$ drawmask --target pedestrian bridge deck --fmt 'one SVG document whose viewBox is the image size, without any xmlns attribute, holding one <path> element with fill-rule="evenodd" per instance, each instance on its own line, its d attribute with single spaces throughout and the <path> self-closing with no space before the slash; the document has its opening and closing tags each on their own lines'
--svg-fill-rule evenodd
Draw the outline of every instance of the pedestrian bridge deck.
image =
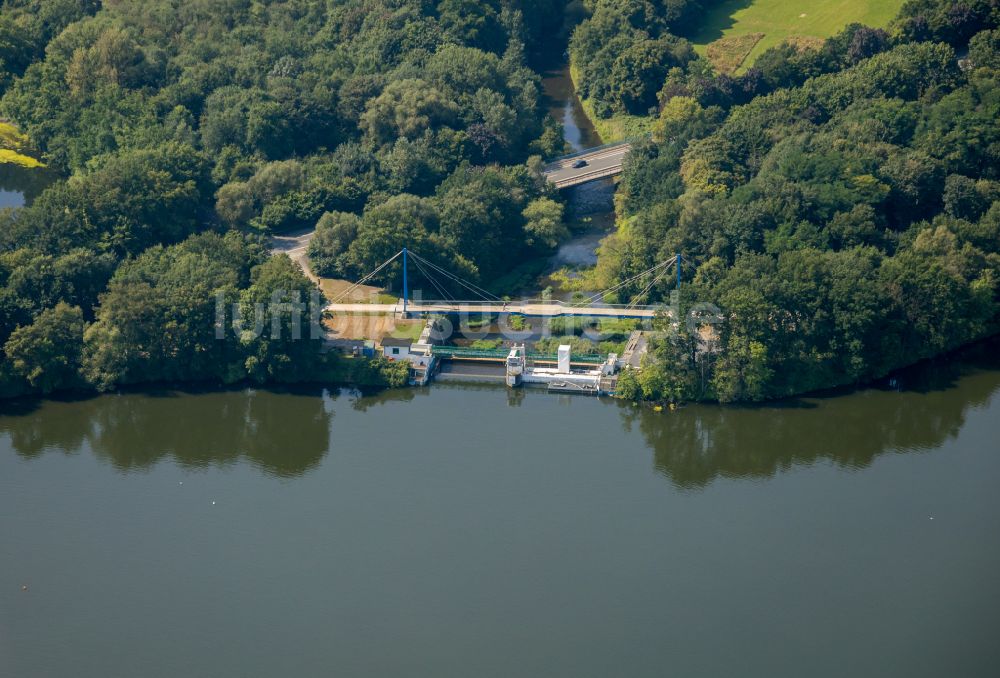
<svg viewBox="0 0 1000 678">
<path fill-rule="evenodd" d="M 532 302 L 503 303 L 487 302 L 409 302 L 406 307 L 407 314 L 415 316 L 461 314 L 475 315 L 486 314 L 511 314 L 544 318 L 569 317 L 589 317 L 623 319 L 653 319 L 663 310 L 659 307 L 639 306 L 632 307 L 607 305 L 597 306 L 578 306 L 556 301 L 546 301 Z M 334 313 L 357 315 L 398 315 L 403 313 L 403 303 L 392 304 L 334 303 L 327 305 L 324 310 Z"/>
</svg>

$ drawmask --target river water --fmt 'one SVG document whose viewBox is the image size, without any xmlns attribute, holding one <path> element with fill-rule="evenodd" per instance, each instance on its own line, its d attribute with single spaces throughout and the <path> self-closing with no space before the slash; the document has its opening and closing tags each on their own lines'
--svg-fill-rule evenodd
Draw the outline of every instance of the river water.
<svg viewBox="0 0 1000 678">
<path fill-rule="evenodd" d="M 990 677 L 998 675 L 1000 612 L 1000 362 L 996 344 L 965 358 L 909 372 L 881 388 L 752 408 L 695 406 L 664 414 L 599 399 L 441 385 L 365 396 L 355 392 L 238 390 L 200 393 L 163 390 L 76 400 L 3 402 L 0 422 L 0 675 L 13 677 L 210 676 L 766 676 Z"/>
<path fill-rule="evenodd" d="M 605 179 L 564 190 L 567 204 L 567 220 L 574 235 L 558 248 L 551 260 L 552 270 L 566 266 L 577 267 L 593 266 L 597 261 L 596 250 L 602 238 L 608 234 L 614 223 L 614 211 L 613 200 L 615 184 L 613 179 Z M 553 69 L 545 72 L 542 83 L 549 114 L 562 124 L 565 141 L 570 153 L 601 145 L 602 140 L 584 111 L 573 85 L 568 65 L 559 62 Z"/>
</svg>

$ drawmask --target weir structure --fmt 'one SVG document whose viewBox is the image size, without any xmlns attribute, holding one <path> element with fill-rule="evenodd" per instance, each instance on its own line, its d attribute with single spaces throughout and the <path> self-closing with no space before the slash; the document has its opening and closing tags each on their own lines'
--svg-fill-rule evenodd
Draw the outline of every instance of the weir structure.
<svg viewBox="0 0 1000 678">
<path fill-rule="evenodd" d="M 681 268 L 685 261 L 680 253 L 618 283 L 607 289 L 575 302 L 565 302 L 551 299 L 512 301 L 503 300 L 480 286 L 449 271 L 404 246 L 402 249 L 338 295 L 324 310 L 334 314 L 428 318 L 419 340 L 408 347 L 405 359 L 412 363 L 411 382 L 420 385 L 427 384 L 443 362 L 491 364 L 501 371 L 495 375 L 511 387 L 534 384 L 546 386 L 550 391 L 591 394 L 613 393 L 619 369 L 639 369 L 646 345 L 641 331 L 632 332 L 623 359 L 613 352 L 605 356 L 583 353 L 574 356 L 569 345 L 559 346 L 556 356 L 530 351 L 523 340 L 507 348 L 477 348 L 441 345 L 434 341 L 435 317 L 457 314 L 468 316 L 504 316 L 517 315 L 532 318 L 586 317 L 596 319 L 634 319 L 650 321 L 659 315 L 669 315 L 664 307 L 638 304 L 646 294 L 675 267 L 677 288 L 681 286 Z M 388 304 L 341 301 L 398 260 L 401 265 L 402 298 L 397 302 Z M 432 285 L 443 298 L 435 300 L 411 299 L 411 262 L 426 282 Z M 610 304 L 602 300 L 631 285 L 643 287 L 627 304 Z M 477 298 L 461 301 L 447 292 L 450 284 Z"/>
<path fill-rule="evenodd" d="M 505 363 L 505 381 L 508 387 L 516 387 L 526 384 L 544 385 L 550 391 L 597 395 L 613 393 L 614 380 L 609 380 L 618 373 L 617 354 L 609 353 L 606 359 L 599 359 L 598 364 L 586 369 L 576 369 L 572 368 L 571 345 L 559 345 L 555 367 L 540 366 L 529 360 L 525 345 L 521 344 L 511 348 Z"/>
</svg>

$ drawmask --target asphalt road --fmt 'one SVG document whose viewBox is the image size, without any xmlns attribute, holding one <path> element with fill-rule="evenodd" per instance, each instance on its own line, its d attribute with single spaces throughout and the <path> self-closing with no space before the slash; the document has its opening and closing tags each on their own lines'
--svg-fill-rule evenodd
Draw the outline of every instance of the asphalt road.
<svg viewBox="0 0 1000 678">
<path fill-rule="evenodd" d="M 308 265 L 306 254 L 309 243 L 315 234 L 315 229 L 305 230 L 276 236 L 272 236 L 270 243 L 272 254 L 284 253 L 301 266 L 305 273 L 312 279 L 316 279 Z"/>
<path fill-rule="evenodd" d="M 595 179 L 613 175 L 620 172 L 625 155 L 631 150 L 631 144 L 625 143 L 619 146 L 597 150 L 592 153 L 573 157 L 550 164 L 544 170 L 544 174 L 548 180 L 560 188 L 572 186 Z M 575 169 L 572 165 L 581 160 L 587 161 L 587 166 Z"/>
<path fill-rule="evenodd" d="M 304 253 L 308 245 L 315 233 L 315 228 L 271 237 L 271 249 L 272 253 L 285 253 L 294 258 L 294 255 Z"/>
</svg>

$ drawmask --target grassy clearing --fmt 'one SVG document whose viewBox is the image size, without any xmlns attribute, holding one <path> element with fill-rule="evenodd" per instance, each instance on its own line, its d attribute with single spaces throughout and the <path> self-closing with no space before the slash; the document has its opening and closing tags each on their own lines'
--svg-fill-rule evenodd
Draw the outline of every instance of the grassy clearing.
<svg viewBox="0 0 1000 678">
<path fill-rule="evenodd" d="M 655 117 L 638 116 L 623 114 L 616 114 L 610 118 L 602 119 L 596 116 L 592 103 L 588 100 L 581 97 L 581 103 L 585 113 L 593 124 L 603 143 L 610 143 L 634 137 L 641 137 L 649 134 L 655 121 Z M 576 89 L 576 84 L 580 79 L 578 69 L 570 64 L 570 75 Z"/>
<path fill-rule="evenodd" d="M 355 315 L 337 314 L 323 320 L 323 327 L 338 339 L 350 339 L 354 340 L 371 339 L 378 341 L 387 336 L 398 338 L 407 338 L 414 341 L 418 339 L 425 325 L 425 321 L 421 319 L 414 319 L 402 320 L 391 316 L 371 315 Z"/>
<path fill-rule="evenodd" d="M 28 143 L 28 138 L 9 122 L 0 122 L 0 164 L 13 164 L 27 168 L 36 168 L 45 166 L 41 161 L 20 152 Z"/>
<path fill-rule="evenodd" d="M 759 41 L 764 37 L 764 33 L 750 33 L 746 34 L 724 37 L 706 46 L 706 54 L 717 72 L 724 74 L 732 74 L 739 68 Z"/>
<path fill-rule="evenodd" d="M 12 164 L 27 168 L 38 168 L 46 166 L 34 158 L 19 153 L 9 149 L 0 149 L 0 164 Z"/>
<path fill-rule="evenodd" d="M 319 278 L 319 287 L 328 300 L 339 299 L 341 303 L 359 303 L 394 304 L 399 301 L 398 297 L 392 295 L 377 287 L 365 285 L 354 287 L 354 283 L 346 280 L 339 279 Z M 346 298 L 340 298 L 346 291 L 353 288 Z"/>
<path fill-rule="evenodd" d="M 850 23 L 856 22 L 875 27 L 886 26 L 896 15 L 905 0 L 814 0 L 810 2 L 794 2 L 787 0 L 728 0 L 707 13 L 703 27 L 693 39 L 698 52 L 711 58 L 708 51 L 710 46 L 718 41 L 758 33 L 764 35 L 749 51 L 735 72 L 744 71 L 765 50 L 791 38 L 826 38 L 838 32 Z"/>
<path fill-rule="evenodd" d="M 396 319 L 394 329 L 386 335 L 395 338 L 404 338 L 413 341 L 418 341 L 426 323 L 423 319 L 418 319 L 404 320 Z"/>
</svg>

